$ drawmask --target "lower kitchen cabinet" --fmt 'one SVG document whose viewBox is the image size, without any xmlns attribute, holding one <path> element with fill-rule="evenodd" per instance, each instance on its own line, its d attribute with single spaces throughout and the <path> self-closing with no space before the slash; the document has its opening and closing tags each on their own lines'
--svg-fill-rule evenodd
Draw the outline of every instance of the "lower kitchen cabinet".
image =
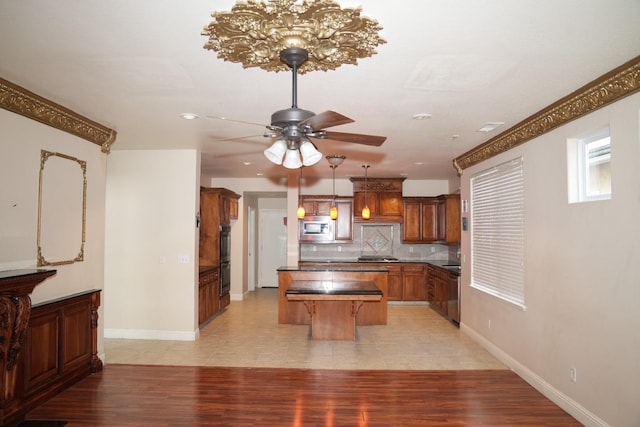
<svg viewBox="0 0 640 427">
<path fill-rule="evenodd" d="M 434 275 L 434 297 L 433 301 L 430 301 L 431 306 L 442 315 L 447 316 L 448 283 L 448 270 L 442 269 L 436 267 Z"/>
<path fill-rule="evenodd" d="M 403 288 L 402 269 L 401 265 L 397 264 L 390 265 L 386 263 L 385 267 L 389 269 L 388 278 L 388 290 L 387 301 L 401 301 L 403 298 Z"/>
<path fill-rule="evenodd" d="M 205 323 L 221 310 L 220 293 L 219 268 L 216 267 L 201 271 L 199 276 L 198 309 L 198 317 L 199 325 L 203 325 Z"/>
<path fill-rule="evenodd" d="M 425 275 L 425 268 L 424 264 L 403 264 L 402 269 L 403 296 L 402 301 L 425 301 L 427 293 Z"/>
</svg>

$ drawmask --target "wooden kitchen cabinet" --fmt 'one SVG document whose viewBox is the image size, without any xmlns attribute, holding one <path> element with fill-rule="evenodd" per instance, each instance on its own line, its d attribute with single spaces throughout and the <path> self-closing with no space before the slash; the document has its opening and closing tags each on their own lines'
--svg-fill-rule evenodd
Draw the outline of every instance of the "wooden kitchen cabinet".
<svg viewBox="0 0 640 427">
<path fill-rule="evenodd" d="M 437 241 L 449 245 L 460 244 L 460 219 L 461 215 L 460 206 L 460 194 L 452 194 L 450 195 L 442 195 L 437 197 Z"/>
<path fill-rule="evenodd" d="M 220 297 L 219 268 L 215 267 L 200 272 L 199 277 L 199 284 L 198 317 L 199 325 L 201 326 L 213 317 L 221 310 Z"/>
<path fill-rule="evenodd" d="M 434 197 L 405 197 L 403 200 L 403 216 L 402 239 L 403 243 L 432 243 L 438 240 L 438 199 Z"/>
<path fill-rule="evenodd" d="M 426 267 L 426 285 L 427 293 L 426 298 L 430 305 L 433 305 L 435 300 L 435 267 L 427 263 Z"/>
<path fill-rule="evenodd" d="M 353 239 L 353 198 L 336 196 L 335 199 L 335 204 L 338 211 L 338 215 L 334 225 L 334 240 L 336 243 L 345 242 L 351 242 Z M 301 202 L 305 210 L 305 217 L 322 216 L 329 216 L 331 207 L 334 199 L 332 195 L 310 195 L 301 197 Z"/>
<path fill-rule="evenodd" d="M 425 269 L 424 264 L 403 264 L 402 269 L 402 273 L 403 301 L 426 301 L 427 290 L 425 276 Z"/>
<path fill-rule="evenodd" d="M 402 186 L 404 178 L 369 178 L 365 184 L 365 178 L 355 177 L 350 179 L 353 183 L 354 194 L 353 199 L 354 221 L 359 222 L 365 221 L 376 222 L 401 222 L 403 211 Z M 361 215 L 362 209 L 368 205 L 370 212 L 370 220 L 363 219 Z"/>
<path fill-rule="evenodd" d="M 353 199 L 350 197 L 336 197 L 335 202 L 338 212 L 338 216 L 336 220 L 334 229 L 335 231 L 335 240 L 338 242 L 351 242 L 353 239 Z"/>
<path fill-rule="evenodd" d="M 445 317 L 447 317 L 448 285 L 449 272 L 445 269 L 436 267 L 434 268 L 433 285 L 434 294 L 433 297 L 433 301 L 429 301 L 432 307 L 438 312 Z"/>
<path fill-rule="evenodd" d="M 199 250 L 199 263 L 200 267 L 216 266 L 220 263 L 219 242 L 221 225 L 230 225 L 231 219 L 237 219 L 238 215 L 238 203 L 239 195 L 225 188 L 211 188 L 201 187 L 200 196 L 200 217 Z"/>
<path fill-rule="evenodd" d="M 403 301 L 403 290 L 402 269 L 401 265 L 397 264 L 385 264 L 384 266 L 389 270 L 388 277 L 388 292 L 387 299 L 390 301 Z"/>
<path fill-rule="evenodd" d="M 305 217 L 320 216 L 329 216 L 333 198 L 332 196 L 301 196 L 301 203 L 305 210 Z"/>
</svg>

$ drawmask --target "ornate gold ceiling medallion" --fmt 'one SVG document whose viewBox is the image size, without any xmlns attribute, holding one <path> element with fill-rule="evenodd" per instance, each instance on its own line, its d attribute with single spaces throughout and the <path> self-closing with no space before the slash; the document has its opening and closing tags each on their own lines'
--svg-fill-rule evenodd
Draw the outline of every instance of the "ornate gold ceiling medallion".
<svg viewBox="0 0 640 427">
<path fill-rule="evenodd" d="M 271 0 L 267 2 L 250 0 L 246 2 L 240 1 L 232 7 L 231 12 L 212 12 L 213 21 L 203 29 L 202 35 L 210 37 L 203 48 L 218 52 L 218 58 L 228 61 L 242 63 L 244 68 L 258 67 L 268 71 L 289 71 L 290 67 L 281 61 L 279 55 L 282 50 L 293 47 L 302 48 L 309 52 L 309 59 L 301 65 L 298 71 L 301 75 L 310 71 L 323 71 L 332 70 L 344 64 L 357 64 L 357 59 L 371 56 L 376 53 L 375 47 L 386 42 L 377 34 L 382 28 L 377 21 L 360 16 L 360 8 L 341 8 L 337 2 L 329 0 L 302 0 Z"/>
</svg>

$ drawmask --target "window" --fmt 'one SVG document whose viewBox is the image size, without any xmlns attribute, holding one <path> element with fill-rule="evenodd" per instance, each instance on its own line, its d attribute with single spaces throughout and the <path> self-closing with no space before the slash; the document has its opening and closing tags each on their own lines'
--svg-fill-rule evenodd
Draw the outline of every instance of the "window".
<svg viewBox="0 0 640 427">
<path fill-rule="evenodd" d="M 471 176 L 471 286 L 524 308 L 524 190 L 523 161 L 521 157 Z"/>
<path fill-rule="evenodd" d="M 569 203 L 611 199 L 611 148 L 609 128 L 607 127 L 582 138 L 569 140 L 567 146 L 568 162 Z"/>
</svg>

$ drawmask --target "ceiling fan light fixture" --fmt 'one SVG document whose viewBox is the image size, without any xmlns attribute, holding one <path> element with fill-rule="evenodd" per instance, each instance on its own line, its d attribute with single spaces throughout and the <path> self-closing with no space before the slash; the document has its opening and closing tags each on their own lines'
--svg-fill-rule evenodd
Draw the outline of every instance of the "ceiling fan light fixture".
<svg viewBox="0 0 640 427">
<path fill-rule="evenodd" d="M 300 146 L 300 153 L 302 157 L 302 161 L 304 166 L 310 166 L 316 164 L 322 157 L 322 155 L 309 140 L 304 140 Z"/>
<path fill-rule="evenodd" d="M 285 168 L 292 169 L 297 169 L 303 166 L 300 156 L 300 152 L 297 150 L 288 149 L 285 155 L 284 162 L 283 160 L 282 164 Z"/>
<path fill-rule="evenodd" d="M 264 150 L 264 155 L 273 163 L 277 165 L 282 164 L 284 155 L 288 151 L 287 146 L 284 140 L 280 139 L 273 144 L 268 148 Z"/>
</svg>

